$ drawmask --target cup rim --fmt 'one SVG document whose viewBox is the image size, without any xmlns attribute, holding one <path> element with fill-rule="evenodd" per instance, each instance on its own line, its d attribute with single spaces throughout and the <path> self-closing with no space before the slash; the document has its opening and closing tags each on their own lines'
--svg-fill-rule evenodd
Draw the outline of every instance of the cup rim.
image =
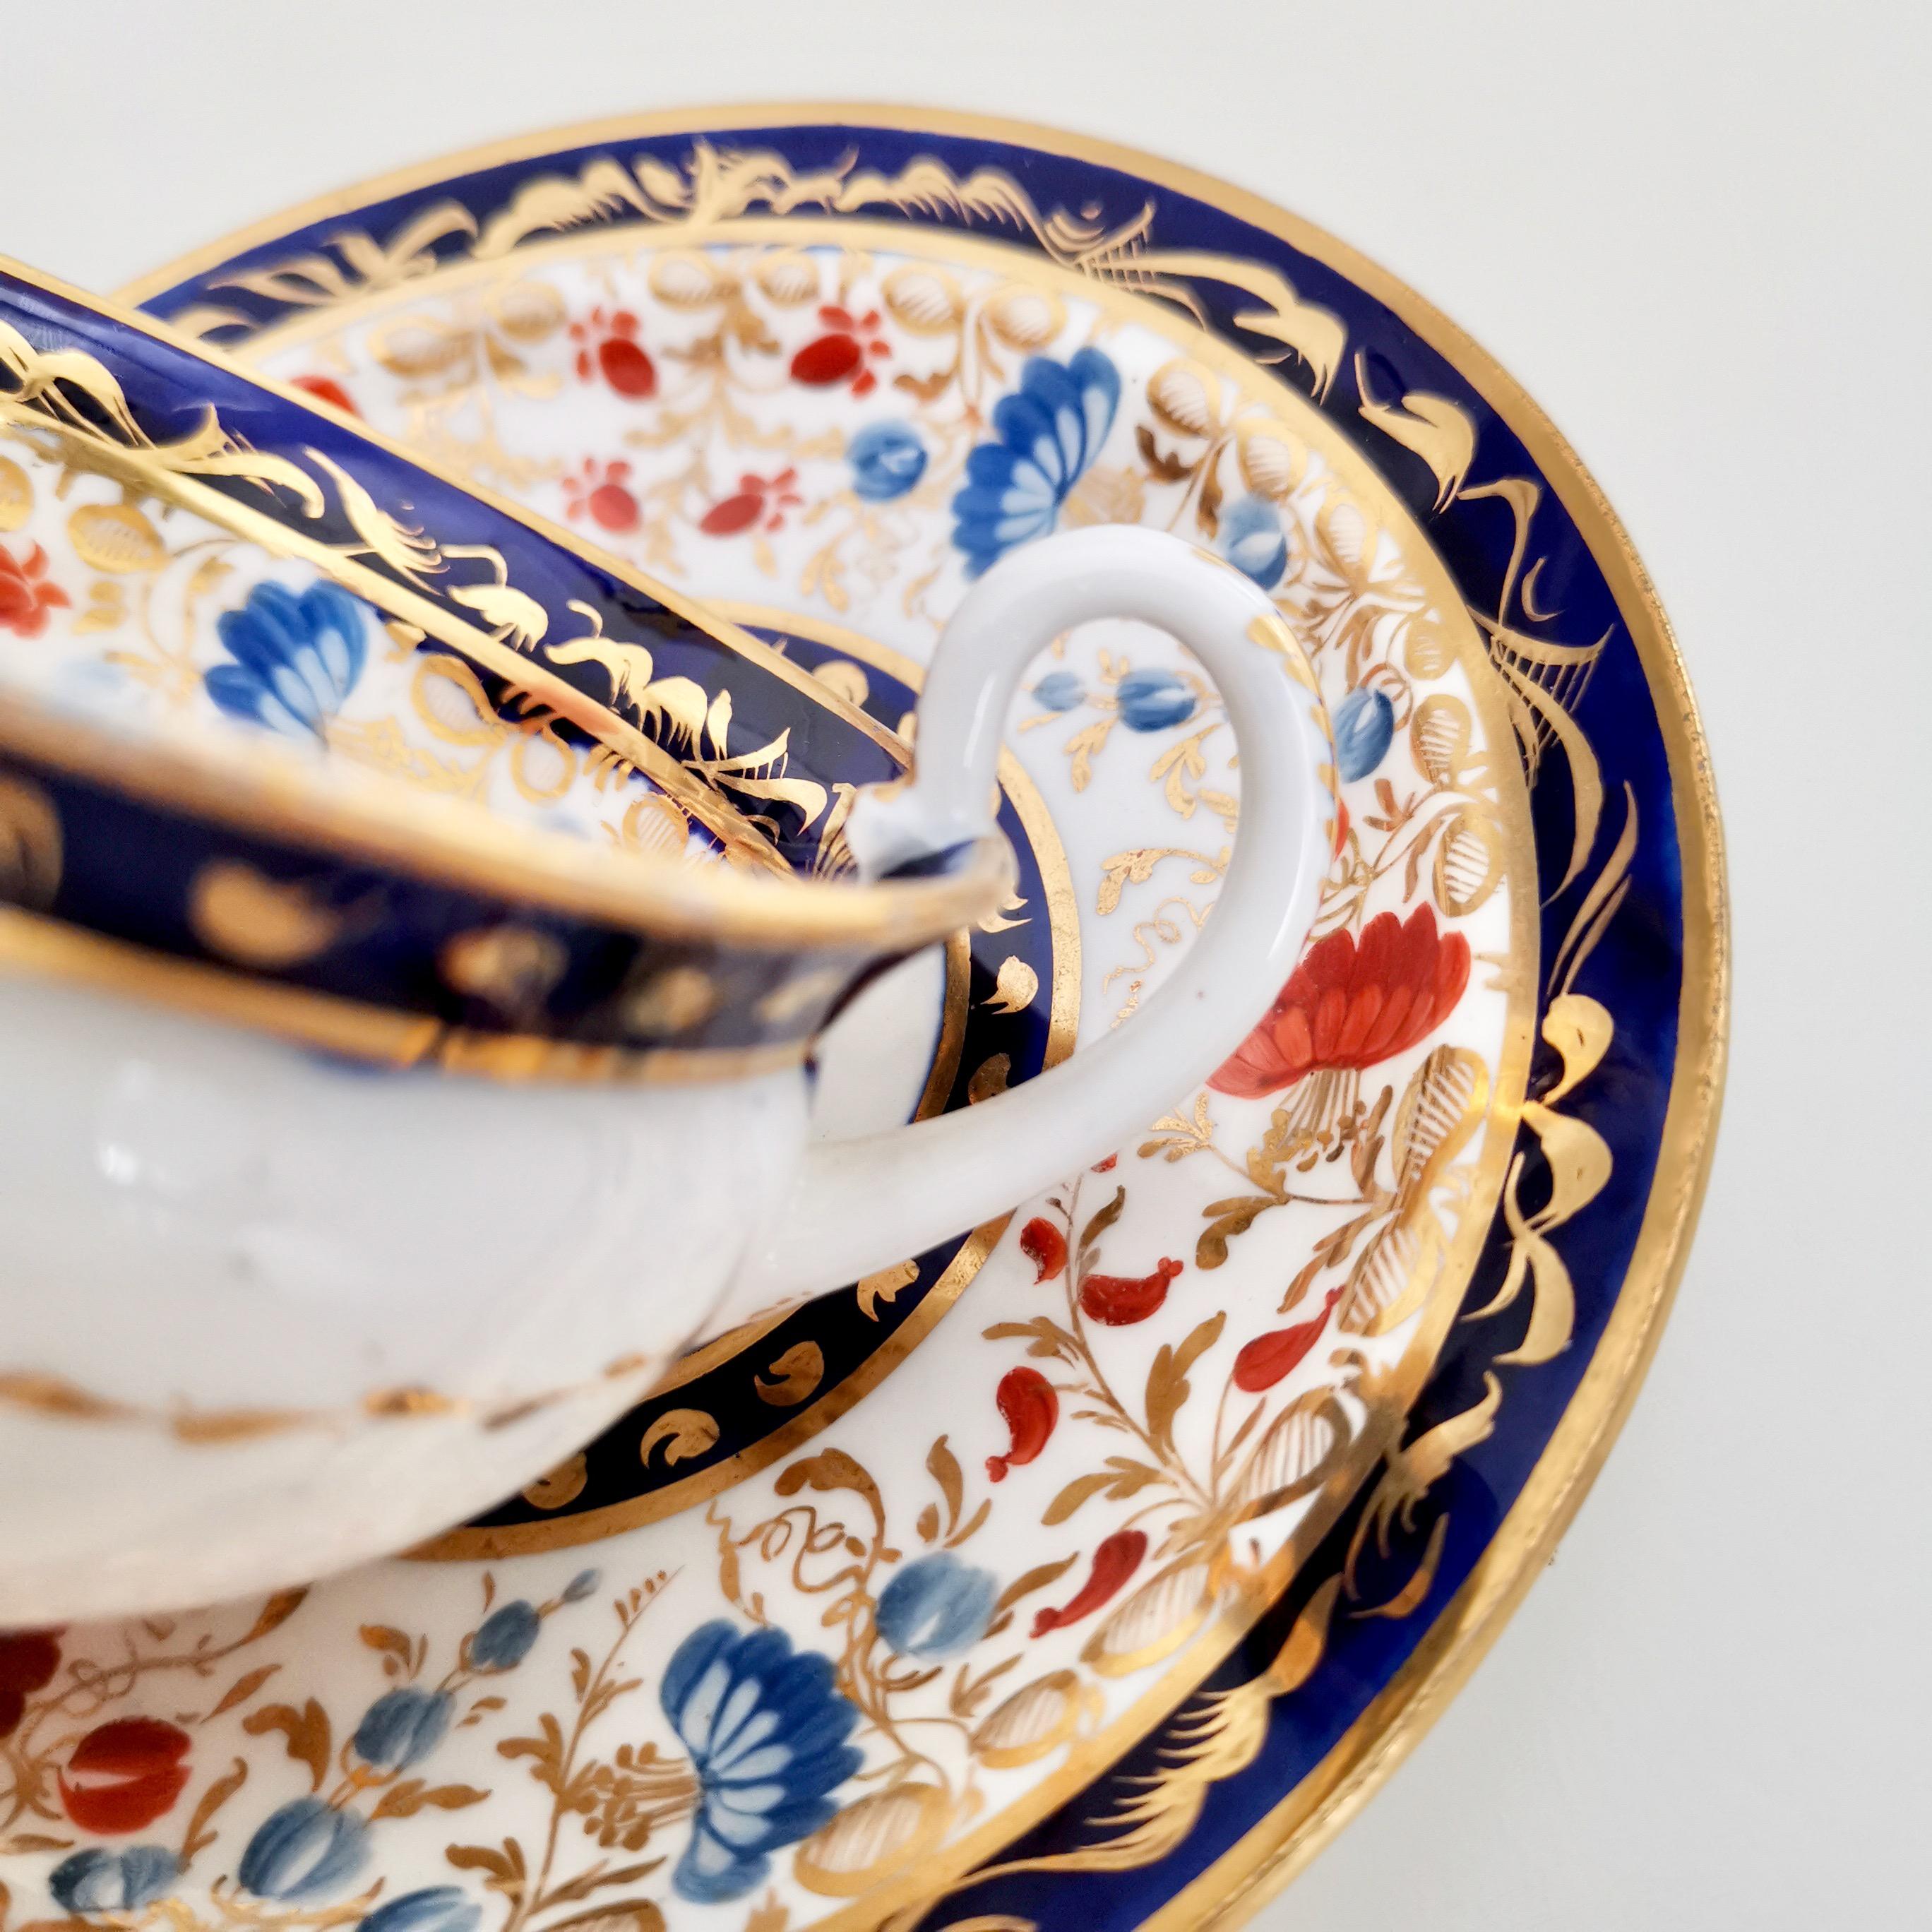
<svg viewBox="0 0 1932 1932">
<path fill-rule="evenodd" d="M 1003 834 L 982 835 L 947 872 L 856 884 L 802 877 L 772 851 L 766 880 L 726 862 L 694 865 L 676 856 L 596 845 L 465 803 L 425 794 L 398 778 L 341 762 L 323 773 L 233 735 L 171 742 L 158 734 L 100 727 L 30 692 L 0 687 L 0 747 L 122 791 L 245 830 L 269 827 L 308 846 L 538 910 L 593 918 L 628 930 L 677 938 L 718 938 L 765 948 L 919 948 L 997 910 L 1010 886 L 1013 861 Z M 908 770 L 910 754 L 902 740 L 750 632 L 590 542 L 446 469 L 370 424 L 134 309 L 0 254 L 0 272 L 220 370 L 227 377 L 350 432 L 392 460 L 436 480 L 662 605 L 878 742 Z M 209 491 L 190 507 L 250 542 L 245 511 Z M 380 606 L 382 580 L 356 566 L 318 562 L 326 574 Z M 572 712 L 603 713 L 606 707 L 583 700 Z M 572 717 L 588 732 L 602 736 L 584 715 Z M 526 683 L 535 667 L 520 661 L 517 672 Z M 464 660 L 490 670 L 487 654 Z"/>
</svg>

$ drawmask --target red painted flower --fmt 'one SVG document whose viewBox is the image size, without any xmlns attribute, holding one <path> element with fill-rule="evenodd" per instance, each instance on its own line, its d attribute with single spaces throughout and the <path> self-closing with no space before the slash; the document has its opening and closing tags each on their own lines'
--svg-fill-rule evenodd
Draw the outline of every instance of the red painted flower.
<svg viewBox="0 0 1932 1932">
<path fill-rule="evenodd" d="M 142 1829 L 166 1812 L 178 1798 L 190 1774 L 185 1760 L 190 1742 L 188 1733 L 174 1724 L 145 1716 L 110 1720 L 92 1730 L 77 1744 L 58 1780 L 62 1802 L 74 1824 L 99 1835 L 122 1834 Z"/>
<path fill-rule="evenodd" d="M 640 506 L 627 486 L 632 465 L 622 459 L 604 463 L 586 458 L 577 476 L 566 476 L 562 483 L 566 512 L 574 520 L 586 515 L 602 530 L 620 535 L 635 529 L 639 520 Z"/>
<path fill-rule="evenodd" d="M 790 371 L 794 380 L 807 386 L 830 387 L 849 382 L 853 394 L 864 395 L 876 386 L 877 378 L 869 362 L 890 356 L 890 345 L 877 334 L 881 319 L 875 309 L 856 318 L 843 307 L 827 304 L 819 310 L 819 319 L 829 331 L 801 348 L 793 358 Z"/>
<path fill-rule="evenodd" d="M 1310 947 L 1262 1020 L 1209 1081 L 1216 1090 L 1244 1098 L 1258 1098 L 1290 1086 L 1312 1070 L 1364 1069 L 1414 1046 L 1437 1028 L 1454 1008 L 1466 986 L 1471 958 L 1467 941 L 1461 934 L 1439 934 L 1432 909 L 1425 904 L 1403 922 L 1387 911 L 1371 920 L 1359 940 L 1347 929 L 1330 934 Z"/>
<path fill-rule="evenodd" d="M 1234 1386 L 1247 1393 L 1259 1393 L 1277 1384 L 1304 1358 L 1325 1327 L 1341 1290 L 1330 1289 L 1317 1316 L 1289 1328 L 1264 1334 L 1250 1340 L 1238 1352 L 1232 1374 Z"/>
<path fill-rule="evenodd" d="M 646 400 L 655 394 L 658 381 L 654 362 L 638 339 L 639 325 L 636 315 L 622 309 L 607 316 L 602 308 L 594 308 L 584 321 L 571 323 L 569 334 L 579 345 L 574 362 L 580 379 L 592 382 L 601 377 L 618 394 L 632 400 Z"/>
<path fill-rule="evenodd" d="M 0 1635 L 0 1739 L 10 1736 L 23 1717 L 27 1696 L 45 1687 L 60 1665 L 61 1653 L 58 1630 L 21 1630 Z"/>
<path fill-rule="evenodd" d="M 361 413 L 343 387 L 332 378 L 319 375 L 302 375 L 292 378 L 292 386 L 307 392 L 350 415 L 359 416 Z"/>
<path fill-rule="evenodd" d="M 1103 1605 L 1121 1588 L 1144 1557 L 1149 1541 L 1145 1533 L 1139 1529 L 1124 1529 L 1108 1537 L 1096 1547 L 1088 1581 L 1066 1604 L 1058 1609 L 1044 1609 L 1036 1614 L 1031 1631 L 1034 1639 L 1078 1621 Z"/>
<path fill-rule="evenodd" d="M 1033 1462 L 1048 1442 L 1058 1420 L 1058 1399 L 1054 1388 L 1039 1370 L 1024 1366 L 1011 1370 L 1002 1378 L 996 1392 L 996 1403 L 1010 1434 L 1011 1446 L 1006 1454 L 987 1458 L 988 1477 L 995 1483 L 1004 1480 L 1010 1467 Z"/>
<path fill-rule="evenodd" d="M 714 503 L 699 521 L 700 530 L 712 536 L 729 536 L 758 526 L 770 532 L 783 527 L 784 509 L 802 502 L 793 488 L 797 480 L 796 470 L 789 467 L 768 478 L 748 472 L 740 476 L 738 490 Z"/>
<path fill-rule="evenodd" d="M 1018 1239 L 1022 1252 L 1036 1267 L 1036 1286 L 1058 1277 L 1064 1268 L 1066 1257 L 1066 1240 L 1059 1228 L 1044 1216 L 1035 1216 L 1026 1223 Z"/>
<path fill-rule="evenodd" d="M 36 543 L 23 562 L 16 560 L 4 546 L 0 546 L 0 625 L 26 637 L 38 636 L 45 627 L 46 611 L 50 608 L 70 606 L 68 594 L 58 586 L 44 581 L 47 561 L 44 550 Z"/>
<path fill-rule="evenodd" d="M 1082 1285 L 1078 1302 L 1082 1312 L 1090 1319 L 1108 1326 L 1132 1325 L 1150 1317 L 1164 1304 L 1170 1282 L 1183 1270 L 1183 1264 L 1172 1258 L 1162 1258 L 1150 1274 L 1140 1278 L 1090 1274 Z"/>
</svg>

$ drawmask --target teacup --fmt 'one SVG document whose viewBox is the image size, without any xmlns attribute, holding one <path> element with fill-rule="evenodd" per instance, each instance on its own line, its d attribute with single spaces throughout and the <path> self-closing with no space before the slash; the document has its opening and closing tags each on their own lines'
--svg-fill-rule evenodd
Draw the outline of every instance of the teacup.
<svg viewBox="0 0 1932 1932">
<path fill-rule="evenodd" d="M 21 270 L 0 272 L 0 1066 L 8 1084 L 0 1203 L 12 1247 L 0 1300 L 0 1625 L 120 1613 L 289 1584 L 417 1540 L 537 1476 L 628 1406 L 692 1336 L 896 1263 L 1113 1148 L 1233 1048 L 1292 968 L 1334 835 L 1327 727 L 1306 662 L 1275 608 L 1238 572 L 1172 537 L 1108 526 L 1039 538 L 992 562 L 946 627 L 926 677 L 911 778 L 894 742 L 752 640 L 553 530 L 436 476 L 339 415 Z M 1178 637 L 1219 685 L 1244 756 L 1242 827 L 1213 922 L 1142 1015 L 1068 1064 L 967 1111 L 857 1139 L 807 1144 L 808 1049 L 830 1016 L 880 967 L 999 910 L 1010 874 L 991 806 L 1003 721 L 1028 662 L 1064 631 L 1099 617 L 1137 617 Z M 382 692 L 428 676 L 450 685 L 421 715 L 553 737 L 493 790 L 436 797 Z M 1016 469 L 987 508 L 1025 523 L 1027 477 Z M 1042 440 L 1080 432 L 1035 398 Z"/>
</svg>

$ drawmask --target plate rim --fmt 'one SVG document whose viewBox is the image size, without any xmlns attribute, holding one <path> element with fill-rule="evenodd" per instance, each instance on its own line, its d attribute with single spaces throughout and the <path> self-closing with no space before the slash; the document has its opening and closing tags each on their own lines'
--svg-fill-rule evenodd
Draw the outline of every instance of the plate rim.
<svg viewBox="0 0 1932 1932">
<path fill-rule="evenodd" d="M 1628 533 L 1592 473 L 1546 412 L 1474 338 L 1417 290 L 1351 244 L 1258 194 L 1210 172 L 1120 142 L 1024 119 L 892 102 L 770 100 L 702 104 L 593 118 L 476 146 L 362 178 L 239 227 L 122 285 L 117 298 L 135 307 L 246 251 L 330 218 L 464 175 L 604 142 L 751 128 L 854 127 L 977 138 L 1107 166 L 1221 209 L 1346 277 L 1449 362 L 1522 443 L 1602 571 L 1644 672 L 1670 772 L 1680 867 L 1682 970 L 1670 1092 L 1652 1184 L 1615 1305 L 1586 1370 L 1518 1496 L 1468 1577 L 1400 1669 L 1305 1779 L 1145 1921 L 1146 1932 L 1241 1924 L 1312 1861 L 1412 1750 L 1484 1659 L 1570 1526 L 1628 1417 L 1660 1340 L 1688 1258 L 1714 1156 L 1729 1051 L 1731 940 L 1724 842 L 1707 740 L 1673 628 Z"/>
</svg>

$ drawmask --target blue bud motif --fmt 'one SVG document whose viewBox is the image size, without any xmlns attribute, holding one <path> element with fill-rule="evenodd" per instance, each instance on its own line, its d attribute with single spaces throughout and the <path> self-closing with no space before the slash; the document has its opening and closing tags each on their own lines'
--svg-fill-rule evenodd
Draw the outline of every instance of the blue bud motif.
<svg viewBox="0 0 1932 1932">
<path fill-rule="evenodd" d="M 1372 774 L 1388 750 L 1394 734 L 1394 711 L 1391 700 L 1380 690 L 1363 687 L 1350 692 L 1334 710 L 1332 718 L 1339 776 L 1345 781 L 1354 781 Z"/>
<path fill-rule="evenodd" d="M 1073 710 L 1084 701 L 1085 694 L 1084 684 L 1077 673 L 1068 669 L 1058 669 L 1047 674 L 1033 687 L 1031 694 L 1036 702 L 1048 711 L 1059 712 Z"/>
<path fill-rule="evenodd" d="M 963 1652 L 981 1638 L 992 1618 L 998 1592 L 998 1580 L 990 1571 L 968 1565 L 950 1552 L 941 1551 L 909 1564 L 891 1580 L 879 1598 L 876 1617 L 881 1633 L 896 1652 L 923 1660 L 938 1660 Z"/>
<path fill-rule="evenodd" d="M 482 1906 L 457 1886 L 446 1885 L 413 1890 L 382 1904 L 359 1921 L 356 1932 L 474 1932 L 482 1916 Z"/>
<path fill-rule="evenodd" d="M 236 1867 L 236 1880 L 244 1889 L 264 1898 L 286 1901 L 305 1901 L 339 1889 L 357 1874 L 368 1858 L 367 1826 L 356 1814 L 331 1808 L 320 1796 L 308 1796 L 289 1802 L 270 1814 L 250 1838 Z"/>
<path fill-rule="evenodd" d="M 1122 721 L 1137 733 L 1151 733 L 1183 723 L 1193 715 L 1198 702 L 1194 689 L 1175 672 L 1162 668 L 1131 670 L 1117 685 L 1116 696 Z"/>
<path fill-rule="evenodd" d="M 133 1912 L 162 1896 L 179 1874 L 179 1859 L 173 1850 L 148 1844 L 116 1851 L 95 1846 L 75 1852 L 57 1864 L 48 1877 L 49 1888 L 58 1904 L 70 1914 Z"/>
<path fill-rule="evenodd" d="M 584 1600 L 598 1588 L 601 1580 L 600 1572 L 593 1568 L 586 1568 L 574 1575 L 562 1593 L 562 1600 L 567 1603 L 575 1603 Z"/>
<path fill-rule="evenodd" d="M 854 473 L 853 489 L 865 501 L 889 502 L 907 494 L 917 484 L 927 466 L 928 454 L 918 434 L 904 422 L 887 422 L 870 424 L 851 438 L 846 452 Z"/>
<path fill-rule="evenodd" d="M 1264 590 L 1271 590 L 1286 572 L 1288 554 L 1287 539 L 1277 511 L 1268 498 L 1248 494 L 1227 505 L 1221 512 L 1216 546 L 1222 556 Z"/>
<path fill-rule="evenodd" d="M 538 1612 L 526 1600 L 520 1599 L 504 1604 L 486 1617 L 475 1633 L 470 1644 L 470 1660 L 476 1668 L 489 1670 L 506 1670 L 520 1664 L 534 1644 L 542 1624 Z"/>
<path fill-rule="evenodd" d="M 376 1700 L 365 1712 L 352 1738 L 353 1748 L 371 1767 L 398 1771 L 416 1763 L 433 1750 L 446 1734 L 452 1716 L 453 1701 L 448 1694 L 406 1686 L 391 1690 Z"/>
</svg>

